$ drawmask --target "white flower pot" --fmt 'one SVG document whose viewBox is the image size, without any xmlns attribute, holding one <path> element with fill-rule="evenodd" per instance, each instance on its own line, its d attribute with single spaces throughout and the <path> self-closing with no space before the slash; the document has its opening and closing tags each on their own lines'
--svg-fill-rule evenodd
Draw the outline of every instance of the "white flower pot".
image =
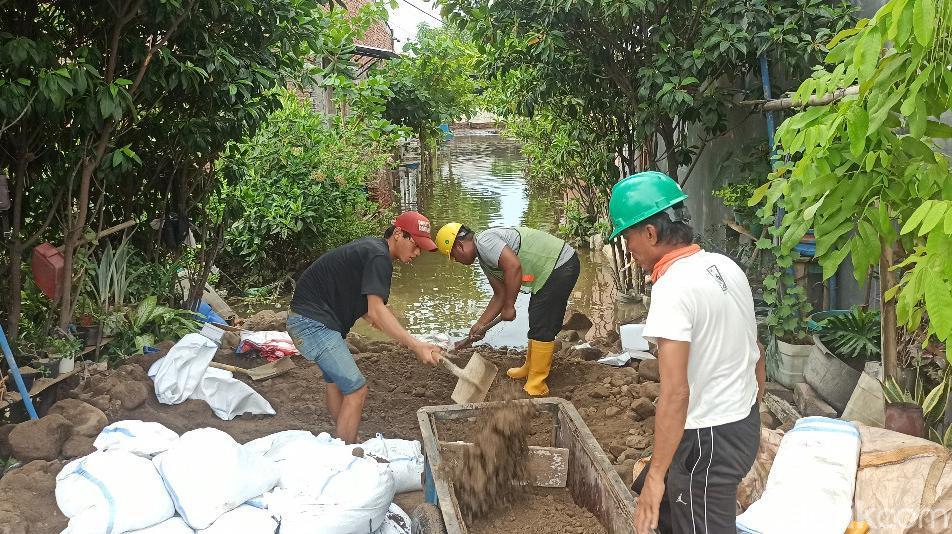
<svg viewBox="0 0 952 534">
<path fill-rule="evenodd" d="M 75 369 L 75 357 L 71 357 L 67 358 L 65 357 L 59 360 L 59 366 L 58 370 L 60 375 L 71 372 Z"/>
<path fill-rule="evenodd" d="M 777 339 L 777 350 L 779 357 L 779 367 L 776 379 L 779 383 L 788 388 L 792 388 L 793 384 L 804 382 L 804 372 L 813 344 L 807 345 L 790 344 Z"/>
</svg>

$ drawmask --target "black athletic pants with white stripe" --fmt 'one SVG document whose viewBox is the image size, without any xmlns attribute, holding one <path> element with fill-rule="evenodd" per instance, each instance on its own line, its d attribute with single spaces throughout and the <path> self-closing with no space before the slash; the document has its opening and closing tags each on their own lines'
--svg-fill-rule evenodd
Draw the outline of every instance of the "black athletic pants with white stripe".
<svg viewBox="0 0 952 534">
<path fill-rule="evenodd" d="M 660 505 L 658 534 L 736 534 L 736 494 L 738 485 L 753 465 L 760 442 L 760 416 L 758 407 L 755 403 L 749 415 L 742 420 L 714 427 L 685 430 L 666 477 L 666 493 Z M 632 484 L 632 490 L 639 494 L 643 490 L 650 463 Z"/>
</svg>

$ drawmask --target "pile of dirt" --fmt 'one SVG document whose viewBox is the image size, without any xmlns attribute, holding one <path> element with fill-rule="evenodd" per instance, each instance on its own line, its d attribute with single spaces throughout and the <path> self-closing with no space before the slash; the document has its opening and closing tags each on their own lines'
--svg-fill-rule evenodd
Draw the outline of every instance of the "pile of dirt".
<svg viewBox="0 0 952 534">
<path fill-rule="evenodd" d="M 575 504 L 569 492 L 564 488 L 538 488 L 532 487 L 507 507 L 498 509 L 493 513 L 470 524 L 470 531 L 476 534 L 591 534 L 606 533 L 605 529 L 591 513 Z"/>
<path fill-rule="evenodd" d="M 485 418 L 471 448 L 466 450 L 453 472 L 448 474 L 455 484 L 455 491 L 464 520 L 468 523 L 491 514 L 495 510 L 511 502 L 528 481 L 528 446 L 529 424 L 533 409 L 526 401 L 508 401 L 504 407 L 495 410 Z"/>
</svg>

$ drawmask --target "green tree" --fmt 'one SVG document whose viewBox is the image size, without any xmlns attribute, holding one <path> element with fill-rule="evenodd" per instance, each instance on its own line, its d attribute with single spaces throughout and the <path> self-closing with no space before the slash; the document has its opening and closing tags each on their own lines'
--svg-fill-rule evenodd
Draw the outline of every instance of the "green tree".
<svg viewBox="0 0 952 534">
<path fill-rule="evenodd" d="M 404 46 L 404 56 L 388 63 L 384 70 L 383 76 L 393 95 L 388 99 L 385 117 L 392 122 L 408 126 L 416 132 L 421 146 L 425 175 L 430 175 L 432 167 L 431 155 L 437 139 L 439 125 L 455 121 L 474 112 L 477 99 L 477 83 L 474 78 L 476 55 L 475 47 L 463 33 L 448 27 L 433 28 L 425 25 L 420 25 L 415 39 Z"/>
<path fill-rule="evenodd" d="M 775 233 L 779 267 L 788 268 L 792 262 L 792 249 L 808 228 L 814 228 L 824 278 L 830 278 L 850 256 L 857 281 L 863 281 L 870 270 L 878 267 L 883 288 L 884 360 L 888 377 L 896 374 L 895 320 L 912 332 L 928 318 L 928 333 L 946 342 L 952 334 L 952 263 L 947 252 L 952 249 L 952 177 L 948 157 L 938 150 L 934 140 L 952 137 L 952 128 L 937 119 L 952 107 L 952 75 L 947 68 L 952 62 L 952 3 L 929 0 L 890 0 L 869 20 L 864 20 L 833 38 L 826 64 L 801 84 L 793 98 L 798 104 L 830 104 L 806 107 L 783 123 L 778 131 L 777 143 L 783 163 L 772 175 L 772 180 L 755 193 L 751 206 L 766 198 L 765 216 L 781 206 L 787 212 Z M 764 283 L 775 290 L 770 297 L 788 307 L 793 302 L 781 289 L 792 286 L 778 274 Z"/>
</svg>

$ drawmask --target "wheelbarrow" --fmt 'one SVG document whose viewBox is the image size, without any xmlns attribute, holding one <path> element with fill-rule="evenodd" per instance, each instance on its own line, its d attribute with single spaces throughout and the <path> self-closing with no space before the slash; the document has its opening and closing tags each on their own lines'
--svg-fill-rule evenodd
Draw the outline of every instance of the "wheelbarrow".
<svg viewBox="0 0 952 534">
<path fill-rule="evenodd" d="M 549 487 L 566 487 L 576 504 L 592 513 L 610 534 L 634 534 L 635 501 L 575 408 L 569 401 L 558 398 L 529 399 L 535 410 L 550 414 L 554 424 L 553 441 L 550 447 L 529 447 L 529 483 L 534 486 Z M 466 534 L 470 532 L 462 517 L 457 499 L 453 480 L 447 479 L 445 465 L 454 449 L 467 444 L 441 442 L 437 428 L 439 423 L 476 417 L 488 410 L 504 407 L 504 402 L 425 407 L 416 412 L 422 433 L 425 460 L 424 473 L 424 502 L 413 511 L 413 534 Z"/>
</svg>

